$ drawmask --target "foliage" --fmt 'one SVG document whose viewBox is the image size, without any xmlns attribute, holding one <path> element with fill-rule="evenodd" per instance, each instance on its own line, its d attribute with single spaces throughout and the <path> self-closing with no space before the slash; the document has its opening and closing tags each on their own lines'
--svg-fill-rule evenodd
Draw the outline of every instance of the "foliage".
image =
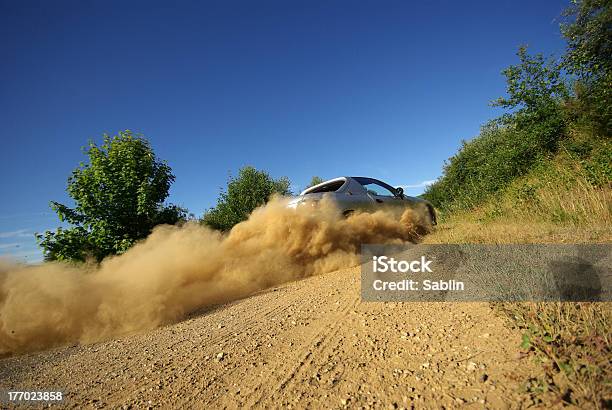
<svg viewBox="0 0 612 410">
<path fill-rule="evenodd" d="M 289 189 L 290 183 L 289 179 L 285 177 L 275 180 L 266 172 L 257 170 L 253 167 L 248 166 L 241 169 L 237 177 L 230 177 L 227 186 L 227 190 L 221 193 L 216 206 L 206 211 L 203 216 L 202 222 L 212 228 L 224 231 L 231 229 L 234 225 L 247 219 L 251 212 L 258 207 L 263 205 L 270 199 L 273 194 L 288 195 L 291 193 Z"/>
<path fill-rule="evenodd" d="M 611 184 L 612 178 L 612 160 L 612 140 L 599 139 L 585 134 L 579 134 L 563 142 L 562 148 L 564 152 L 578 162 L 580 167 L 584 170 L 586 181 L 595 187 L 604 187 Z"/>
<path fill-rule="evenodd" d="M 58 228 L 55 232 L 47 231 L 43 234 L 37 234 L 37 238 L 47 260 L 83 261 L 90 257 L 100 262 L 105 256 L 123 253 L 137 241 L 146 237 L 157 224 L 173 224 L 185 217 L 185 211 L 176 205 L 164 205 L 171 183 L 175 180 L 170 167 L 156 158 L 148 141 L 140 136 L 135 136 L 128 130 L 114 136 L 104 135 L 104 142 L 100 147 L 91 141 L 83 151 L 89 158 L 89 164 L 81 164 L 72 173 L 68 180 L 67 192 L 74 201 L 76 207 L 72 208 L 57 202 L 51 202 L 51 206 L 61 221 L 73 225 L 68 228 Z"/>
<path fill-rule="evenodd" d="M 550 242 L 569 243 L 610 241 L 612 190 L 612 146 L 610 138 L 612 123 L 612 4 L 611 0 L 578 0 L 565 14 L 576 18 L 561 29 L 569 44 L 561 65 L 540 55 L 529 56 L 524 48 L 519 49 L 520 63 L 505 70 L 508 96 L 497 100 L 494 104 L 512 111 L 484 126 L 479 136 L 467 143 L 445 165 L 442 178 L 428 188 L 424 196 L 442 209 L 443 222 L 428 240 L 432 242 L 533 243 Z M 540 395 L 552 395 L 552 401 L 581 407 L 605 408 L 610 406 L 610 340 L 609 336 L 610 308 L 600 303 L 512 303 L 498 306 L 524 332 L 522 348 L 535 354 L 542 365 L 543 375 L 527 383 L 537 405 Z M 569 85 L 563 77 L 563 69 L 573 76 Z"/>
<path fill-rule="evenodd" d="M 576 0 L 573 5 L 564 12 L 565 16 L 571 18 L 569 22 L 562 25 L 561 30 L 567 42 L 567 49 L 564 59 L 564 67 L 579 78 L 575 85 L 577 114 L 595 124 L 598 132 L 609 137 L 612 133 L 612 2 L 608 0 Z"/>
<path fill-rule="evenodd" d="M 566 131 L 566 120 L 560 102 L 568 95 L 566 86 L 560 76 L 559 66 L 554 61 L 544 59 L 542 55 L 530 56 L 522 46 L 517 53 L 521 64 L 511 66 L 503 71 L 507 84 L 507 97 L 498 99 L 492 104 L 515 110 L 497 119 L 489 122 L 482 128 L 479 136 L 468 142 L 464 141 L 458 153 L 445 164 L 442 178 L 428 188 L 423 196 L 439 208 L 464 209 L 476 206 L 492 194 L 504 188 L 514 179 L 524 174 L 542 159 L 557 151 L 559 142 L 564 138 Z"/>
<path fill-rule="evenodd" d="M 524 46 L 518 49 L 519 64 L 510 66 L 503 71 L 507 84 L 507 96 L 498 99 L 492 104 L 509 110 L 506 114 L 484 126 L 479 136 L 468 142 L 464 142 L 458 153 L 445 164 L 442 177 L 427 189 L 423 196 L 444 210 L 472 209 L 493 195 L 503 191 L 514 179 L 523 175 L 561 150 L 565 150 L 579 160 L 589 182 L 599 187 L 610 182 L 609 147 L 608 142 L 612 127 L 612 7 L 611 0 L 578 0 L 563 14 L 574 19 L 560 27 L 567 42 L 567 50 L 560 63 L 539 54 L 530 56 Z M 564 68 L 573 78 L 563 78 Z"/>
<path fill-rule="evenodd" d="M 320 177 L 318 176 L 313 176 L 307 188 L 309 188 L 313 186 L 317 185 L 325 181 Z"/>
<path fill-rule="evenodd" d="M 549 106 L 556 106 L 559 100 L 567 98 L 568 94 L 566 86 L 561 76 L 560 67 L 553 59 L 545 59 L 542 54 L 528 55 L 526 46 L 520 46 L 517 55 L 521 63 L 517 65 L 512 65 L 501 72 L 506 76 L 508 98 L 500 97 L 491 105 L 512 109 L 520 106 L 522 112 L 536 113 Z"/>
<path fill-rule="evenodd" d="M 525 175 L 514 180 L 502 191 L 492 195 L 476 208 L 447 215 L 434 233 L 424 239 L 428 243 L 609 243 L 612 239 L 612 190 L 609 159 L 612 155 L 612 144 L 583 135 L 573 135 L 563 141 L 557 154 L 551 159 L 541 161 Z M 612 368 L 609 358 L 611 350 L 609 332 L 612 310 L 607 303 L 496 303 L 495 306 L 513 322 L 512 326 L 523 330 L 523 339 L 520 347 L 531 354 L 543 369 L 538 376 L 527 381 L 525 385 L 537 407 L 545 407 L 550 403 L 570 404 L 577 408 L 608 408 L 612 390 L 609 382 Z M 528 274 L 520 280 L 530 280 Z"/>
</svg>

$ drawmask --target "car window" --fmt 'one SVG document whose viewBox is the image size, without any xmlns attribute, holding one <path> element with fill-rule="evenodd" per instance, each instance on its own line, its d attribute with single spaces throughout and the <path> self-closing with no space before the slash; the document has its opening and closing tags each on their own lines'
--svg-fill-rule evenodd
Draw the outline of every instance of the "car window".
<svg viewBox="0 0 612 410">
<path fill-rule="evenodd" d="M 391 197 L 395 197 L 395 194 L 387 188 L 372 181 L 372 182 L 361 183 L 367 191 L 372 195 L 379 196 Z"/>
<path fill-rule="evenodd" d="M 340 180 L 338 181 L 334 181 L 326 184 L 314 189 L 308 190 L 304 193 L 317 193 L 330 192 L 334 192 L 341 188 L 344 184 L 346 180 Z"/>
</svg>

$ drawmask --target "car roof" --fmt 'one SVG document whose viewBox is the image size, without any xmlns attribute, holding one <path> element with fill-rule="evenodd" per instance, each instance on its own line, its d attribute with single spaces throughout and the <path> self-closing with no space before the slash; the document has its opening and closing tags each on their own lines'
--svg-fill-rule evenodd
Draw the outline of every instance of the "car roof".
<svg viewBox="0 0 612 410">
<path fill-rule="evenodd" d="M 340 181 L 347 181 L 351 179 L 354 180 L 361 185 L 365 184 L 374 183 L 379 184 L 387 188 L 392 191 L 395 191 L 395 188 L 388 184 L 380 180 L 374 178 L 357 176 L 356 177 L 342 176 L 344 177 L 339 177 L 327 180 L 321 183 L 308 188 L 301 192 L 300 195 L 303 195 L 315 190 L 324 185 Z"/>
<path fill-rule="evenodd" d="M 374 178 L 366 177 L 350 177 L 355 180 L 361 184 L 376 183 L 381 185 L 391 190 L 391 191 L 395 191 L 395 188 L 388 184 L 380 180 Z"/>
</svg>

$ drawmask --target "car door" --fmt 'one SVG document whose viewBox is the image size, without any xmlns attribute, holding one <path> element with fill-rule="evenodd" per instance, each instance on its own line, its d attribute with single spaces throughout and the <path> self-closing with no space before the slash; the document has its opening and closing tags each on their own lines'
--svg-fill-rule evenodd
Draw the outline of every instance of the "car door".
<svg viewBox="0 0 612 410">
<path fill-rule="evenodd" d="M 365 187 L 355 178 L 348 178 L 347 183 L 338 193 L 338 201 L 342 209 L 345 210 L 355 211 L 356 210 L 371 211 L 375 209 L 375 201 L 366 191 Z"/>
</svg>

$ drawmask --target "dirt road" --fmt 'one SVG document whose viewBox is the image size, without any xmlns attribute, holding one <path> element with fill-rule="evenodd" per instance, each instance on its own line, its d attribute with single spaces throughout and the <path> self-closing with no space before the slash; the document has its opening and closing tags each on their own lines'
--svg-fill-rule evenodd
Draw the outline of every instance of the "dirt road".
<svg viewBox="0 0 612 410">
<path fill-rule="evenodd" d="M 470 403 L 473 408 L 515 408 L 527 404 L 528 397 L 517 392 L 517 386 L 538 370 L 530 361 L 517 355 L 521 334 L 508 328 L 486 303 L 361 303 L 359 293 L 359 267 L 280 286 L 208 312 L 202 312 L 180 323 L 145 333 L 87 346 L 75 346 L 0 360 L 0 388 L 20 390 L 62 390 L 66 398 L 61 407 L 112 407 L 215 408 L 258 407 L 331 408 L 354 407 L 423 408 L 456 407 Z"/>
</svg>

